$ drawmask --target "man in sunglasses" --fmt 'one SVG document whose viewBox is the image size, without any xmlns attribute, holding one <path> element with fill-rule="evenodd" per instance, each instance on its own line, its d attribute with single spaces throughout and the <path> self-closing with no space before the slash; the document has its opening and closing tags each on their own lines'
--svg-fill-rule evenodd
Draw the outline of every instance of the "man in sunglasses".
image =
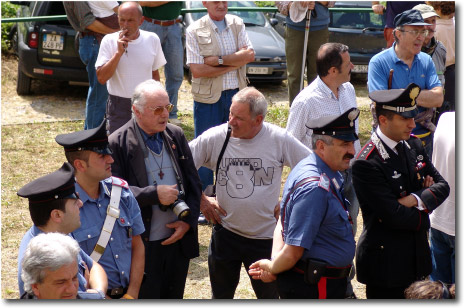
<svg viewBox="0 0 464 308">
<path fill-rule="evenodd" d="M 171 298 L 182 299 L 190 260 L 199 256 L 198 234 L 197 229 L 201 192 L 200 180 L 187 141 L 181 128 L 168 123 L 169 113 L 172 109 L 167 92 L 160 82 L 148 79 L 137 86 L 132 98 L 132 119 L 109 136 L 109 143 L 113 153 L 113 174 L 126 180 L 139 203 L 145 228 L 142 238 L 146 248 L 145 261 L 145 280 L 142 285 L 139 298 L 147 298 L 166 299 Z M 181 212 L 176 211 L 181 207 L 185 209 Z"/>
<path fill-rule="evenodd" d="M 63 146 L 67 160 L 74 167 L 76 180 L 75 187 L 84 205 L 80 208 L 81 226 L 72 232 L 73 237 L 78 241 L 82 249 L 95 261 L 99 262 L 106 271 L 108 278 L 108 288 L 106 295 L 113 299 L 137 299 L 143 276 L 145 251 L 140 234 L 145 231 L 141 217 L 140 209 L 126 181 L 112 176 L 111 166 L 113 162 L 106 132 L 106 119 L 97 128 L 58 135 L 55 139 L 57 143 Z"/>
<path fill-rule="evenodd" d="M 427 36 L 429 31 L 426 27 L 431 24 L 425 23 L 420 11 L 412 9 L 399 14 L 394 19 L 395 28 L 394 32 L 395 42 L 392 47 L 376 55 L 370 60 L 368 74 L 368 89 L 370 93 L 374 91 L 392 89 L 405 89 L 411 83 L 417 84 L 421 90 L 417 100 L 419 114 L 415 117 L 416 125 L 412 132 L 415 135 L 420 138 L 426 149 L 427 154 L 431 157 L 432 152 L 433 128 L 425 124 L 421 119 L 424 115 L 423 112 L 434 112 L 429 108 L 435 108 L 440 107 L 443 103 L 444 98 L 442 85 L 437 75 L 434 64 L 430 56 L 425 53 L 421 52 L 422 45 Z M 374 130 L 377 126 L 377 123 L 373 108 L 371 107 L 373 112 Z"/>
<path fill-rule="evenodd" d="M 64 163 L 60 169 L 36 179 L 23 186 L 17 193 L 20 196 L 28 199 L 30 216 L 34 224 L 26 233 L 23 237 L 20 246 L 18 254 L 18 283 L 20 296 L 25 296 L 26 291 L 31 291 L 24 287 L 24 283 L 21 275 L 23 258 L 29 243 L 32 239 L 40 234 L 56 232 L 67 234 L 77 229 L 81 224 L 79 210 L 83 205 L 75 191 L 75 187 L 74 170 L 70 163 Z M 78 272 L 77 276 L 79 283 L 79 292 L 98 293 L 103 297 L 107 289 L 107 276 L 102 266 L 95 262 L 81 249 L 78 256 Z M 90 294 L 88 298 L 94 298 Z M 90 288 L 94 290 L 88 290 Z"/>
</svg>

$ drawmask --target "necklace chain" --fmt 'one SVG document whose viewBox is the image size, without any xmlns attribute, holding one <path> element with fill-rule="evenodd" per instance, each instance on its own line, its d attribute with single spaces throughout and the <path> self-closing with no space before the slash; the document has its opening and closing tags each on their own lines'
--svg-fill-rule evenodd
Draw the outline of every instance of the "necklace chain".
<svg viewBox="0 0 464 308">
<path fill-rule="evenodd" d="M 164 155 L 163 156 L 164 148 L 164 143 L 162 146 L 161 153 L 159 154 L 157 154 L 147 146 L 148 149 L 152 155 L 153 158 L 159 169 L 159 173 L 158 174 L 161 180 L 163 179 L 164 175 L 163 171 L 162 170 Z M 161 156 L 161 164 L 159 164 L 156 158 L 156 156 L 160 156 L 159 155 Z"/>
</svg>

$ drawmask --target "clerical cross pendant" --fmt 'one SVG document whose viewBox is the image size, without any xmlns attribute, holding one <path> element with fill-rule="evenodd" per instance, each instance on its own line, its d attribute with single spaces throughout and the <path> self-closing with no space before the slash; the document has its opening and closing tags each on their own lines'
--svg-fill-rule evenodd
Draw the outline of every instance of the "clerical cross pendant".
<svg viewBox="0 0 464 308">
<path fill-rule="evenodd" d="M 164 174 L 161 169 L 160 172 L 158 174 L 161 180 L 163 179 L 164 175 Z"/>
</svg>

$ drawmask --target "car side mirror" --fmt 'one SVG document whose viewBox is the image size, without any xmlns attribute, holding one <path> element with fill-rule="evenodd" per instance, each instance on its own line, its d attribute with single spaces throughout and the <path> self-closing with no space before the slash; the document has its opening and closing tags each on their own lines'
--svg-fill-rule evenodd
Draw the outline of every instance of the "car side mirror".
<svg viewBox="0 0 464 308">
<path fill-rule="evenodd" d="M 277 25 L 278 24 L 278 20 L 275 18 L 270 18 L 269 23 L 270 21 L 271 26 L 273 26 L 273 27 Z"/>
</svg>

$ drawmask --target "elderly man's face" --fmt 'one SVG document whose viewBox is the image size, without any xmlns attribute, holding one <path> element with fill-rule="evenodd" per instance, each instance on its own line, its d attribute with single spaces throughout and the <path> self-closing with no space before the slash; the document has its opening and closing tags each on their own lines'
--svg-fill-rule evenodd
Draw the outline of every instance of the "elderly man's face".
<svg viewBox="0 0 464 308">
<path fill-rule="evenodd" d="M 406 25 L 402 31 L 398 31 L 399 33 L 399 42 L 398 44 L 399 48 L 406 52 L 410 53 L 414 55 L 418 54 L 421 50 L 423 43 L 425 39 L 424 31 L 426 30 L 424 26 L 410 26 Z M 416 32 L 417 34 L 413 33 Z"/>
<path fill-rule="evenodd" d="M 324 157 L 323 159 L 326 164 L 334 171 L 343 171 L 349 168 L 350 162 L 354 155 L 355 154 L 354 143 L 353 141 L 346 141 L 334 138 L 331 145 L 326 144 L 322 141 L 318 141 L 316 147 L 323 146 L 323 153 Z"/>
<path fill-rule="evenodd" d="M 429 32 L 428 35 L 425 39 L 423 45 L 425 46 L 430 42 L 434 35 L 435 34 L 436 24 L 437 17 L 435 16 L 434 16 L 424 19 L 424 22 L 430 24 L 430 26 L 425 26 L 425 30 L 426 28 Z"/>
<path fill-rule="evenodd" d="M 76 299 L 78 291 L 79 284 L 77 275 L 78 273 L 78 267 L 76 259 L 75 261 L 68 265 L 64 265 L 55 271 L 45 270 L 45 277 L 41 283 L 37 283 L 32 285 L 32 289 L 37 298 L 42 299 Z"/>
<path fill-rule="evenodd" d="M 253 117 L 250 111 L 249 104 L 236 102 L 233 101 L 230 109 L 229 120 L 229 124 L 232 130 L 230 135 L 235 138 L 246 139 L 250 139 L 254 137 L 259 130 L 260 126 L 262 122 L 262 116 L 260 115 Z"/>
<path fill-rule="evenodd" d="M 210 17 L 214 20 L 219 21 L 223 20 L 228 10 L 228 2 L 226 1 L 202 1 L 203 5 L 207 10 Z"/>
<path fill-rule="evenodd" d="M 136 6 L 131 3 L 126 3 L 121 5 L 118 11 L 118 20 L 121 30 L 126 30 L 125 36 L 131 39 L 135 39 L 137 35 L 140 26 L 143 22 L 143 16 L 139 12 Z"/>
<path fill-rule="evenodd" d="M 165 130 L 169 119 L 169 112 L 168 110 L 170 106 L 169 97 L 165 91 L 157 90 L 157 91 L 150 93 L 145 94 L 146 103 L 143 109 L 143 111 L 139 111 L 137 108 L 133 107 L 138 125 L 147 133 L 151 135 Z"/>
</svg>

